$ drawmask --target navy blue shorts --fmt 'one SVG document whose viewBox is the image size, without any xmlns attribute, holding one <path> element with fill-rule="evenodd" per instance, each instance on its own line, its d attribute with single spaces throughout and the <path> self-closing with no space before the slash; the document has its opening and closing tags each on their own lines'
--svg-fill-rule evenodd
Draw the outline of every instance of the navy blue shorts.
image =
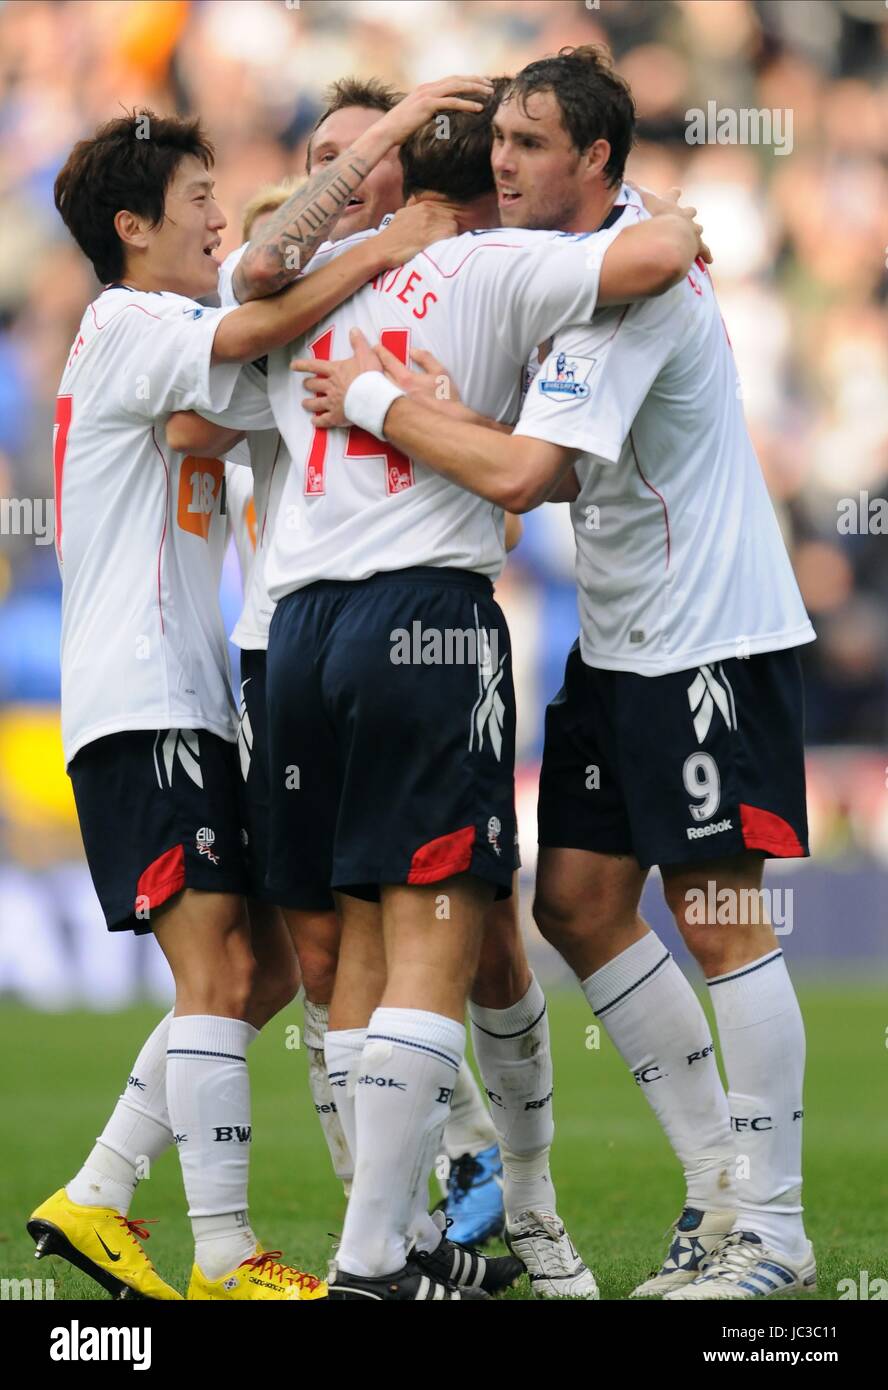
<svg viewBox="0 0 888 1390">
<path fill-rule="evenodd" d="M 567 660 L 564 685 L 547 710 L 538 813 L 540 846 L 633 855 L 643 868 L 699 862 L 755 850 L 773 858 L 808 855 L 804 754 L 804 696 L 799 660 L 795 649 L 737 658 L 656 678 L 586 666 L 575 643 Z"/>
<path fill-rule="evenodd" d="M 266 705 L 266 681 L 267 655 L 265 650 L 242 649 L 240 661 L 241 677 L 238 737 L 237 744 L 239 757 L 241 817 L 245 835 L 244 853 L 249 880 L 249 896 L 262 901 L 271 901 L 266 885 L 269 848 L 269 770 L 268 725 Z"/>
<path fill-rule="evenodd" d="M 457 570 L 419 568 L 379 574 L 360 582 L 321 581 L 284 597 L 277 605 L 270 629 L 267 696 L 271 778 L 270 861 L 268 887 L 275 902 L 308 909 L 329 908 L 331 887 L 368 900 L 378 900 L 380 884 L 430 884 L 464 871 L 495 884 L 498 896 L 509 896 L 516 859 L 514 799 L 515 709 L 508 627 L 486 577 Z"/>
<path fill-rule="evenodd" d="M 238 794 L 236 747 L 206 730 L 123 731 L 94 741 L 80 749 L 68 767 L 89 869 L 109 930 L 132 930 L 141 935 L 152 930 L 151 911 L 185 888 L 244 895 L 248 888 Z"/>
</svg>

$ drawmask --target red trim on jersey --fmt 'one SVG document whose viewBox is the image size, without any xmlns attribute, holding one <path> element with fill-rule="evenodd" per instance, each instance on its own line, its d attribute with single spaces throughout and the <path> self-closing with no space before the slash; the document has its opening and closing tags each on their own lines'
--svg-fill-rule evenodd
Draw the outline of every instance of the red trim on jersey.
<svg viewBox="0 0 888 1390">
<path fill-rule="evenodd" d="M 470 866 L 475 839 L 475 827 L 471 825 L 432 840 L 421 846 L 413 855 L 407 880 L 408 884 L 424 884 L 431 883 L 458 873 L 467 871 Z"/>
<path fill-rule="evenodd" d="M 100 332 L 118 316 L 118 314 L 127 309 L 137 309 L 156 321 L 160 321 L 162 316 L 153 314 L 142 306 L 138 304 L 130 302 L 120 306 L 109 318 L 105 323 L 99 324 L 96 313 L 95 305 L 97 301 L 93 301 L 89 307 L 92 313 L 96 329 Z"/>
<path fill-rule="evenodd" d="M 666 569 L 669 567 L 671 555 L 671 538 L 668 509 L 667 503 L 662 495 L 647 479 L 641 470 L 633 437 L 630 429 L 629 437 L 636 468 L 644 484 L 659 500 L 663 508 L 666 537 Z"/>
<path fill-rule="evenodd" d="M 777 814 L 764 809 L 740 803 L 741 828 L 744 843 L 747 848 L 765 850 L 774 857 L 804 857 L 805 851 L 793 827 L 785 820 Z"/>
<path fill-rule="evenodd" d="M 169 508 L 169 488 L 170 482 L 168 465 L 157 443 L 153 425 L 151 432 L 152 440 L 164 466 L 166 486 L 166 492 L 163 529 L 158 554 L 157 575 L 158 604 L 160 616 L 162 635 L 165 631 L 161 596 L 161 570 L 162 552 L 166 534 Z"/>
<path fill-rule="evenodd" d="M 485 248 L 495 247 L 501 249 L 522 250 L 527 248 L 518 244 L 500 243 L 493 243 L 486 241 L 470 248 L 463 259 L 451 273 L 445 273 L 425 249 L 420 254 L 430 261 L 444 280 L 453 278 L 475 252 Z"/>
<path fill-rule="evenodd" d="M 69 394 L 57 396 L 54 424 L 53 449 L 56 544 L 59 563 L 62 559 L 62 491 L 65 456 L 72 415 L 73 396 Z"/>
<path fill-rule="evenodd" d="M 159 906 L 185 887 L 185 867 L 184 846 L 180 843 L 156 858 L 140 875 L 136 890 L 136 898 L 147 897 L 149 902 L 149 908 Z M 138 902 L 134 907 L 134 912 L 138 907 Z"/>
</svg>

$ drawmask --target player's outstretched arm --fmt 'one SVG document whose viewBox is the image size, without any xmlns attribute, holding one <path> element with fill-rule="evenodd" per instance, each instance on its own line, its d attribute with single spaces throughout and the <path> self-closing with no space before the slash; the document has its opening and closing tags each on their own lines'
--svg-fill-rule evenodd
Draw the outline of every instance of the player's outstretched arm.
<svg viewBox="0 0 888 1390">
<path fill-rule="evenodd" d="M 624 230 L 612 241 L 603 258 L 599 284 L 598 303 L 602 305 L 621 304 L 662 294 L 679 283 L 688 272 L 697 256 L 712 259 L 702 240 L 702 229 L 693 219 L 696 209 L 688 208 L 683 210 L 666 212 Z"/>
<path fill-rule="evenodd" d="M 293 282 L 307 265 L 320 244 L 328 239 L 339 217 L 365 177 L 393 147 L 398 146 L 439 111 L 481 111 L 493 88 L 487 77 L 453 76 L 421 85 L 377 121 L 339 158 L 318 170 L 286 201 L 269 221 L 259 238 L 251 242 L 234 271 L 233 290 L 240 303 L 273 294 Z"/>
<path fill-rule="evenodd" d="M 223 318 L 215 335 L 212 358 L 213 362 L 250 361 L 298 337 L 331 312 L 376 274 L 403 264 L 428 246 L 457 232 L 455 217 L 440 205 L 426 202 L 402 209 L 381 233 L 367 238 L 313 273 L 301 279 L 280 294 L 243 304 Z"/>
</svg>

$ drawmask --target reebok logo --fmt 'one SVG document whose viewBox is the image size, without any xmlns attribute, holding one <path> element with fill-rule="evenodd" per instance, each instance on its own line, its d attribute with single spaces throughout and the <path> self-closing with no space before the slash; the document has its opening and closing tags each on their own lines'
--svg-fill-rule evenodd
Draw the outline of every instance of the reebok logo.
<svg viewBox="0 0 888 1390">
<path fill-rule="evenodd" d="M 369 1075 L 365 1075 L 358 1078 L 358 1084 L 365 1085 L 375 1085 L 379 1087 L 385 1087 L 401 1089 L 407 1091 L 406 1083 L 397 1082 L 394 1078 L 374 1077 Z"/>
<path fill-rule="evenodd" d="M 698 1060 L 701 1060 L 712 1055 L 714 1051 L 714 1046 L 711 1042 L 708 1046 L 701 1050 L 693 1052 L 687 1056 L 687 1061 L 689 1065 Z"/>
<path fill-rule="evenodd" d="M 719 663 L 719 680 L 709 665 L 701 666 L 687 691 L 694 729 L 698 744 L 702 745 L 709 731 L 715 707 L 720 711 L 729 730 L 737 730 L 737 721 L 732 688 Z"/>
<path fill-rule="evenodd" d="M 483 752 L 486 734 L 497 762 L 501 761 L 504 723 L 506 708 L 498 689 L 504 677 L 503 663 L 498 661 L 496 632 L 489 633 L 479 622 L 477 604 L 474 604 L 474 611 L 478 658 L 479 692 L 470 716 L 469 751 Z"/>
<path fill-rule="evenodd" d="M 695 840 L 733 829 L 733 824 L 731 819 L 724 819 L 724 820 L 701 827 L 693 826 L 686 828 L 686 835 L 689 840 Z"/>
<path fill-rule="evenodd" d="M 202 790 L 204 785 L 200 763 L 199 734 L 197 730 L 184 730 L 170 729 L 163 740 L 162 749 L 163 761 L 168 787 L 172 785 L 175 762 L 177 762 L 192 782 Z M 163 790 L 163 784 L 157 759 L 157 742 L 162 731 L 158 731 L 154 748 L 154 758 L 158 784 Z"/>
<path fill-rule="evenodd" d="M 524 1107 L 525 1111 L 538 1110 L 542 1109 L 551 1102 L 553 1094 L 553 1089 L 547 1095 L 540 1099 L 526 1102 Z"/>
<path fill-rule="evenodd" d="M 146 1084 L 135 1076 L 130 1074 L 127 1085 L 142 1090 L 146 1090 Z"/>
</svg>

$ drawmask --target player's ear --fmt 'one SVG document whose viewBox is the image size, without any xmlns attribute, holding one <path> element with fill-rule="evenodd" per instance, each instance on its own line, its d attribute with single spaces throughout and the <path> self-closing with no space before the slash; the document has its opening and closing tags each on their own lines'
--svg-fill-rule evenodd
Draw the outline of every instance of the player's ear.
<svg viewBox="0 0 888 1390">
<path fill-rule="evenodd" d="M 116 212 L 114 219 L 114 227 L 118 236 L 125 246 L 143 250 L 148 247 L 148 238 L 144 220 L 137 215 L 125 210 Z"/>
<path fill-rule="evenodd" d="M 604 139 L 600 139 L 593 142 L 584 152 L 583 158 L 586 162 L 586 172 L 590 178 L 596 178 L 603 173 L 611 154 L 611 147 L 608 141 Z"/>
</svg>

